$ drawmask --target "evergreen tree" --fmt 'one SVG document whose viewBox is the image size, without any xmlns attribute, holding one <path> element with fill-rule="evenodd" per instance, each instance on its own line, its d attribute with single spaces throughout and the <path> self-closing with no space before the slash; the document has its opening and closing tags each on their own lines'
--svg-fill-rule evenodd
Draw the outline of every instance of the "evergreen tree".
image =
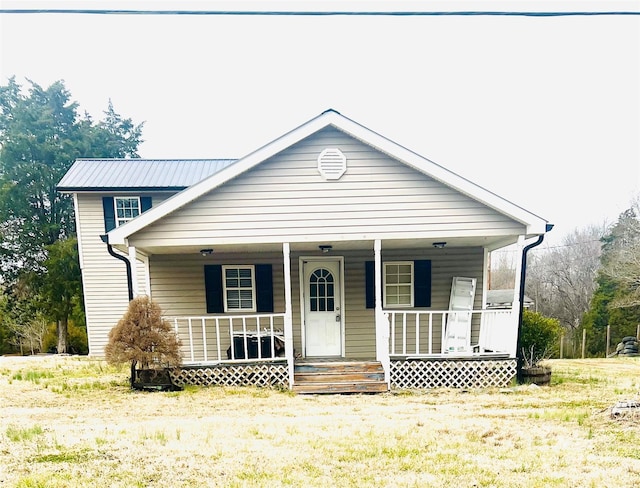
<svg viewBox="0 0 640 488">
<path fill-rule="evenodd" d="M 29 285 L 33 297 L 39 294 L 41 305 L 58 303 L 60 288 L 51 284 L 57 282 L 62 268 L 56 265 L 58 259 L 49 259 L 50 253 L 59 251 L 57 241 L 71 239 L 75 234 L 73 204 L 70 196 L 56 192 L 56 185 L 77 158 L 138 157 L 137 149 L 141 141 L 142 124 L 136 125 L 129 119 L 122 118 L 114 109 L 110 100 L 103 120 L 96 123 L 86 114 L 80 117 L 77 104 L 71 100 L 71 96 L 61 80 L 45 88 L 29 80 L 26 90 L 12 76 L 6 86 L 0 86 L 0 267 L 5 293 L 12 294 L 20 283 Z M 61 329 L 59 336 L 59 352 L 66 352 L 65 314 L 70 310 L 66 301 L 63 308 L 46 306 L 49 320 L 59 322 Z M 64 275 L 65 286 L 80 294 L 80 272 L 77 264 L 68 268 L 74 275 Z M 61 245 L 60 249 L 71 250 L 67 257 L 77 260 L 77 252 L 73 255 L 73 240 Z"/>
<path fill-rule="evenodd" d="M 606 327 L 611 326 L 611 346 L 615 345 L 625 336 L 636 334 L 637 325 L 640 321 L 640 304 L 639 295 L 640 287 L 640 221 L 637 216 L 636 204 L 622 213 L 607 235 L 601 239 L 602 245 L 601 268 L 598 273 L 597 281 L 598 287 L 591 301 L 589 310 L 584 317 L 583 326 L 588 332 L 587 349 L 592 356 L 603 356 L 606 351 Z"/>
</svg>

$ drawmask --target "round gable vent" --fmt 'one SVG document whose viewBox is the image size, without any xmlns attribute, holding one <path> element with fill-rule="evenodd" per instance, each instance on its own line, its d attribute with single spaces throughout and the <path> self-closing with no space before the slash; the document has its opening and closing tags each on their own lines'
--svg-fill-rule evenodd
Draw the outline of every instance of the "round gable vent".
<svg viewBox="0 0 640 488">
<path fill-rule="evenodd" d="M 338 148 L 325 148 L 319 155 L 317 160 L 318 162 L 318 172 L 327 180 L 339 180 L 347 170 L 347 158 Z"/>
</svg>

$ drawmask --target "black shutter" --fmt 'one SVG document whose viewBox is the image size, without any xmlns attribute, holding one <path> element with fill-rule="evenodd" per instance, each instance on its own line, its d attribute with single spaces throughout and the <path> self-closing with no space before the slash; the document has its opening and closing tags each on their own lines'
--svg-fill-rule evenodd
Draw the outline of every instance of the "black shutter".
<svg viewBox="0 0 640 488">
<path fill-rule="evenodd" d="M 375 288 L 374 284 L 375 282 L 375 261 L 365 261 L 365 283 L 366 305 L 367 309 L 375 308 Z"/>
<path fill-rule="evenodd" d="M 272 264 L 256 264 L 255 268 L 256 300 L 257 312 L 266 312 L 270 313 L 274 311 L 273 298 L 273 289 L 272 268 Z"/>
<path fill-rule="evenodd" d="M 222 265 L 205 265 L 204 268 L 206 307 L 207 313 L 224 313 L 222 271 Z"/>
<path fill-rule="evenodd" d="M 141 213 L 146 211 L 150 209 L 152 206 L 152 198 L 149 196 L 142 196 L 140 197 L 141 209 Z"/>
<path fill-rule="evenodd" d="M 113 197 L 104 197 L 102 198 L 105 232 L 108 232 L 116 227 L 114 201 Z"/>
<path fill-rule="evenodd" d="M 431 260 L 416 260 L 414 263 L 414 307 L 431 307 Z"/>
</svg>

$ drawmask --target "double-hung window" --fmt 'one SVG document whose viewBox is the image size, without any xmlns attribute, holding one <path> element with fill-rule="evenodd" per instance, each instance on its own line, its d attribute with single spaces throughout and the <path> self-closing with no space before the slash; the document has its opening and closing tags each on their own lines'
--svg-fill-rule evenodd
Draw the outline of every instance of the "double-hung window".
<svg viewBox="0 0 640 488">
<path fill-rule="evenodd" d="M 384 307 L 414 307 L 414 261 L 404 261 L 402 262 L 385 262 L 383 265 L 383 278 L 384 282 L 383 293 L 383 301 Z"/>
<path fill-rule="evenodd" d="M 237 311 L 256 312 L 255 273 L 254 266 L 222 266 L 223 275 L 224 299 L 224 304 L 225 312 L 233 312 Z"/>
<path fill-rule="evenodd" d="M 140 214 L 141 206 L 139 197 L 114 197 L 115 217 L 116 226 L 122 225 L 136 217 Z"/>
</svg>

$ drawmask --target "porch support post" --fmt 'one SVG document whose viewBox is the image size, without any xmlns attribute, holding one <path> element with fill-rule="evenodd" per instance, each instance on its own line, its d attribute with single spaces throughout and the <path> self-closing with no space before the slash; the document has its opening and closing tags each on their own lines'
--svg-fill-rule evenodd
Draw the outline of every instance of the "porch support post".
<svg viewBox="0 0 640 488">
<path fill-rule="evenodd" d="M 517 348 L 517 334 L 519 318 L 520 304 L 520 292 L 522 276 L 522 264 L 524 248 L 525 237 L 524 235 L 520 235 L 516 244 L 517 251 L 516 254 L 514 289 L 514 295 L 512 301 L 512 329 L 514 331 L 513 345 L 509 352 L 510 357 L 516 357 L 518 353 Z"/>
<path fill-rule="evenodd" d="M 138 296 L 140 291 L 139 289 L 138 276 L 136 250 L 135 246 L 129 246 L 128 251 L 129 261 L 131 266 L 132 282 L 133 296 L 136 297 Z"/>
<path fill-rule="evenodd" d="M 385 380 L 388 386 L 390 386 L 390 367 L 389 344 L 389 323 L 387 315 L 383 312 L 382 291 L 381 285 L 382 281 L 381 241 L 377 238 L 374 242 L 375 276 L 375 284 L 374 288 L 375 292 L 375 314 L 376 336 L 376 352 L 377 360 L 382 364 L 385 374 Z"/>
<path fill-rule="evenodd" d="M 284 335 L 285 337 L 285 355 L 288 367 L 289 383 L 289 388 L 292 390 L 294 382 L 294 360 L 293 337 L 292 304 L 291 266 L 290 259 L 290 244 L 286 241 L 283 245 L 284 276 L 285 298 Z"/>
</svg>

